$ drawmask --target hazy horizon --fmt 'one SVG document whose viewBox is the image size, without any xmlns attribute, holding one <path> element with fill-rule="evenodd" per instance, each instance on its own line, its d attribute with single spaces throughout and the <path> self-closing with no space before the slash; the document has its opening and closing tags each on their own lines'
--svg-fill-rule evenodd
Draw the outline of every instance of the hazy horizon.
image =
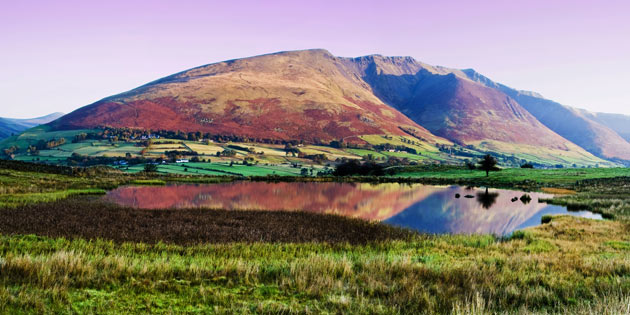
<svg viewBox="0 0 630 315">
<path fill-rule="evenodd" d="M 562 104 L 599 112 L 630 114 L 625 84 L 630 81 L 630 44 L 624 38 L 630 38 L 630 23 L 625 16 L 630 4 L 620 1 L 593 3 L 586 1 L 534 1 L 526 4 L 485 1 L 476 4 L 459 1 L 447 1 L 439 4 L 427 1 L 362 2 L 359 10 L 353 3 L 325 1 L 318 2 L 280 1 L 265 4 L 257 1 L 212 2 L 200 1 L 112 1 L 105 3 L 86 3 L 79 1 L 63 1 L 52 3 L 23 1 L 6 4 L 0 15 L 0 39 L 7 45 L 0 53 L 1 79 L 0 91 L 4 96 L 0 117 L 23 118 L 37 117 L 56 112 L 69 112 L 108 96 L 126 91 L 162 77 L 194 67 L 220 61 L 288 50 L 323 48 L 338 56 L 353 57 L 372 54 L 411 56 L 422 62 L 453 68 L 472 68 L 493 80 L 521 90 L 533 91 Z"/>
</svg>

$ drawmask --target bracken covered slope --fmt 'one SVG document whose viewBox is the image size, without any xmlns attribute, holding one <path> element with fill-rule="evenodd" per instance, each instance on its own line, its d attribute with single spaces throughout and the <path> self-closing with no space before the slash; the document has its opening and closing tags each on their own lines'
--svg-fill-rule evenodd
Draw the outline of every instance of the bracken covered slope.
<svg viewBox="0 0 630 315">
<path fill-rule="evenodd" d="M 60 129 L 90 128 L 99 126 L 128 127 L 196 131 L 261 138 L 293 140 L 322 141 L 341 139 L 348 141 L 361 141 L 355 136 L 370 134 L 391 134 L 402 135 L 410 133 L 429 142 L 444 142 L 393 108 L 385 104 L 372 93 L 370 87 L 343 64 L 340 59 L 323 50 L 306 50 L 304 51 L 284 52 L 211 64 L 186 71 L 155 81 L 131 91 L 110 97 L 80 109 L 55 122 L 53 126 Z"/>
<path fill-rule="evenodd" d="M 545 159 L 565 164 L 602 161 L 543 124 L 513 97 L 502 90 L 472 77 L 464 71 L 427 65 L 409 57 L 386 57 L 375 55 L 356 58 L 336 57 L 324 50 L 304 50 L 278 53 L 216 63 L 188 70 L 153 82 L 125 93 L 109 97 L 67 115 L 51 124 L 55 129 L 74 129 L 104 126 L 210 132 L 215 134 L 243 136 L 264 139 L 301 140 L 313 142 L 325 142 L 340 139 L 350 142 L 362 142 L 357 136 L 373 134 L 413 135 L 429 143 L 451 143 L 447 140 L 464 145 L 473 145 L 483 150 L 495 151 Z"/>
</svg>

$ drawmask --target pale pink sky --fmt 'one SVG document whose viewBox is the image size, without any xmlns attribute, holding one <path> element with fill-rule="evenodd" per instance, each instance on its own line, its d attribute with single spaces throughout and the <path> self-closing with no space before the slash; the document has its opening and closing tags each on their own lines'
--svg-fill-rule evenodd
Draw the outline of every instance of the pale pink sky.
<svg viewBox="0 0 630 315">
<path fill-rule="evenodd" d="M 196 66 L 219 61 L 284 50 L 323 48 L 338 56 L 357 56 L 376 53 L 387 55 L 407 55 L 431 64 L 457 68 L 473 68 L 494 80 L 519 89 L 532 90 L 561 103 L 597 111 L 630 113 L 629 91 L 630 75 L 630 1 L 538 1 L 219 1 L 120 1 L 43 1 L 3 1 L 0 12 L 0 117 L 33 117 L 57 111 L 68 112 L 107 96 L 128 90 L 158 78 Z"/>
</svg>

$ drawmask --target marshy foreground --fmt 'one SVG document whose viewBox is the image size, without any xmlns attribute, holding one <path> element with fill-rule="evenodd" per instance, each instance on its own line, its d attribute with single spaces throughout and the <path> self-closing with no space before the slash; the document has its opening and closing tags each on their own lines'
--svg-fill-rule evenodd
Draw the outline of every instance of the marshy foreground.
<svg viewBox="0 0 630 315">
<path fill-rule="evenodd" d="M 93 170 L 93 175 L 70 174 L 62 175 L 53 170 L 32 170 L 6 165 L 0 172 L 2 186 L 0 224 L 0 312 L 5 313 L 311 313 L 585 313 L 628 314 L 630 302 L 630 179 L 623 177 L 566 180 L 566 173 L 555 183 L 546 178 L 544 185 L 566 194 L 552 199 L 554 203 L 601 213 L 607 221 L 565 216 L 544 217 L 545 224 L 503 236 L 483 235 L 427 235 L 363 220 L 300 212 L 231 211 L 192 209 L 166 210 L 141 210 L 108 203 L 97 196 L 67 196 L 77 194 L 102 193 L 107 189 L 139 180 L 169 180 L 164 178 L 121 175 Z"/>
</svg>

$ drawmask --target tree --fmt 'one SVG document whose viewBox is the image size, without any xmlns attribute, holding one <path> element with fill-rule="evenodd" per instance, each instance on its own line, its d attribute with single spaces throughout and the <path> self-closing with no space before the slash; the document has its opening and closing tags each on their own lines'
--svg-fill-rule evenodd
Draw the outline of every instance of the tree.
<svg viewBox="0 0 630 315">
<path fill-rule="evenodd" d="M 479 166 L 479 169 L 483 170 L 486 172 L 486 176 L 489 176 L 489 172 L 492 171 L 496 171 L 501 170 L 495 165 L 497 165 L 497 161 L 495 158 L 488 154 L 480 161 L 478 162 Z"/>
<path fill-rule="evenodd" d="M 381 176 L 385 174 L 383 166 L 372 162 L 368 162 L 362 163 L 358 160 L 352 159 L 345 162 L 343 162 L 337 165 L 335 171 L 334 169 L 333 175 L 338 176 L 349 176 L 353 175 L 368 176 Z"/>
<path fill-rule="evenodd" d="M 146 163 L 144 167 L 144 172 L 157 172 L 157 165 L 152 163 Z"/>
<path fill-rule="evenodd" d="M 465 161 L 465 166 L 470 170 L 474 170 L 476 169 L 476 165 L 472 162 L 468 160 Z"/>
</svg>

